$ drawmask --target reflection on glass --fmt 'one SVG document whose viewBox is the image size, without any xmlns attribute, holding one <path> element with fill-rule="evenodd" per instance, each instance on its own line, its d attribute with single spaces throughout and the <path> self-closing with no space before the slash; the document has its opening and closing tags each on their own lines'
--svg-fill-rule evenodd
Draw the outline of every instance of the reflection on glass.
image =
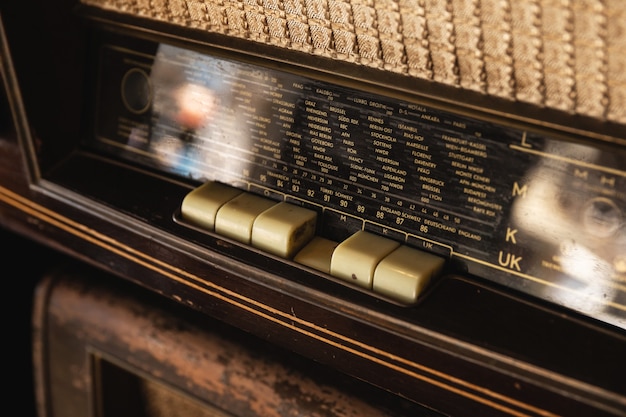
<svg viewBox="0 0 626 417">
<path fill-rule="evenodd" d="M 501 124 L 487 122 L 282 71 L 229 60 L 161 44 L 153 55 L 108 48 L 98 120 L 97 133 L 101 146 L 135 162 L 197 181 L 215 181 L 280 198 L 290 197 L 324 210 L 323 236 L 338 241 L 367 226 L 445 256 L 452 256 L 459 269 L 626 328 L 626 152 L 616 147 L 613 152 L 554 139 Z M 120 79 L 123 109 L 109 104 L 118 102 Z"/>
<path fill-rule="evenodd" d="M 536 242 L 533 250 L 534 262 L 539 268 L 553 272 L 544 276 L 552 277 L 544 287 L 543 296 L 555 302 L 599 317 L 607 314 L 605 310 L 620 293 L 619 286 L 624 284 L 626 273 L 624 266 L 626 259 L 626 227 L 624 223 L 624 216 L 619 207 L 624 207 L 625 196 L 618 186 L 623 173 L 610 167 L 619 167 L 619 156 L 607 154 L 596 149 L 572 143 L 548 141 L 545 151 L 550 157 L 541 159 L 528 173 L 528 186 L 522 198 L 518 198 L 512 208 L 512 223 L 518 227 L 521 233 Z"/>
<path fill-rule="evenodd" d="M 199 180 L 219 178 L 220 172 L 239 173 L 249 164 L 245 158 L 239 158 L 228 149 L 234 148 L 251 151 L 253 140 L 249 130 L 240 127 L 250 119 L 249 111 L 254 105 L 255 90 L 254 85 L 237 83 L 238 79 L 246 79 L 247 75 L 235 66 L 194 52 L 167 45 L 160 45 L 149 78 L 154 91 L 149 137 L 145 149 L 168 171 Z M 228 81 L 223 78 L 224 72 L 229 74 Z"/>
</svg>

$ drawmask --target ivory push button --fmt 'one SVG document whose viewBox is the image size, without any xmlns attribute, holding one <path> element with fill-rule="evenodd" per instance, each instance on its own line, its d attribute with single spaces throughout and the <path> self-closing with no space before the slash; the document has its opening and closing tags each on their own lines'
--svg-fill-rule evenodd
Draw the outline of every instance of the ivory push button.
<svg viewBox="0 0 626 417">
<path fill-rule="evenodd" d="M 258 215 L 276 204 L 276 202 L 250 193 L 242 193 L 227 202 L 218 210 L 215 220 L 215 232 L 219 234 L 233 239 L 246 244 L 250 243 L 251 239 L 253 224 Z"/>
<path fill-rule="evenodd" d="M 181 217 L 185 221 L 211 231 L 213 231 L 215 226 L 215 220 L 218 210 L 227 202 L 243 192 L 240 190 L 230 186 L 214 182 L 207 182 L 193 190 L 185 196 L 181 205 Z"/>
<path fill-rule="evenodd" d="M 331 259 L 334 251 L 338 244 L 339 243 L 319 236 L 315 236 L 309 243 L 300 250 L 294 258 L 294 261 L 303 265 L 307 266 L 323 273 L 330 274 Z"/>
<path fill-rule="evenodd" d="M 400 246 L 380 261 L 375 270 L 373 281 L 373 291 L 379 294 L 387 296 L 402 303 L 409 304 L 414 304 L 432 277 L 440 272 L 444 264 L 444 259 L 438 256 L 406 246 Z"/>
<path fill-rule="evenodd" d="M 354 283 L 368 289 L 372 289 L 372 285 L 374 274 L 376 267 L 381 260 L 400 245 L 398 242 L 364 231 L 359 231 L 348 238 L 339 244 L 334 251 L 331 260 L 330 273 L 331 275 Z"/>
<path fill-rule="evenodd" d="M 255 247 L 276 255 L 289 259 L 315 236 L 316 227 L 317 213 L 312 210 L 284 202 L 281 202 L 269 208 L 261 213 L 254 221 L 252 228 L 251 244 Z"/>
</svg>

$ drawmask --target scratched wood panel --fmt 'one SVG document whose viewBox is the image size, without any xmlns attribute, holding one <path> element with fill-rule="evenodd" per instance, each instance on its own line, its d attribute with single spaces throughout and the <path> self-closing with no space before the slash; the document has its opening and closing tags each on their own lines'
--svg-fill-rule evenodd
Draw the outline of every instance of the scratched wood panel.
<svg viewBox="0 0 626 417">
<path fill-rule="evenodd" d="M 267 343 L 253 336 L 171 305 L 117 279 L 94 272 L 81 276 L 85 269 L 64 268 L 50 273 L 37 291 L 36 337 L 39 403 L 41 417 L 70 416 L 122 417 L 129 416 L 256 416 L 277 417 L 300 416 L 339 417 L 436 416 L 432 411 Z"/>
</svg>

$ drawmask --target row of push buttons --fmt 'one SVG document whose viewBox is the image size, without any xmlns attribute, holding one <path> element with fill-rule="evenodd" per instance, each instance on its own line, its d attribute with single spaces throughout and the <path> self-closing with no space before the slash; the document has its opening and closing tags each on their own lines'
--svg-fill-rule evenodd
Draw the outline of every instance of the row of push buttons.
<svg viewBox="0 0 626 417">
<path fill-rule="evenodd" d="M 317 213 L 309 209 L 285 202 L 278 202 L 217 182 L 208 182 L 186 194 L 181 206 L 181 219 L 187 223 L 295 262 L 372 291 L 404 304 L 414 304 L 430 280 L 442 270 L 444 263 L 443 258 L 410 247 L 366 231 L 359 231 L 340 243 L 316 235 Z"/>
</svg>

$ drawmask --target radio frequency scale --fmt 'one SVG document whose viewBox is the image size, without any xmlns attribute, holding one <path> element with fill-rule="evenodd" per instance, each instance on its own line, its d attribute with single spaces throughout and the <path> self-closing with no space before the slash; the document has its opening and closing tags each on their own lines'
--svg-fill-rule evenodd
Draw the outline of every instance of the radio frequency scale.
<svg viewBox="0 0 626 417">
<path fill-rule="evenodd" d="M 446 259 L 446 270 L 481 277 L 621 327 L 626 327 L 626 150 L 573 141 L 541 130 L 503 123 L 424 104 L 407 97 L 386 97 L 384 89 L 332 83 L 314 75 L 291 71 L 261 61 L 252 63 L 218 53 L 211 55 L 163 43 L 138 43 L 135 48 L 103 41 L 98 58 L 97 105 L 88 146 L 142 165 L 201 183 L 217 182 L 274 200 L 308 208 L 317 212 L 317 235 L 339 243 L 358 231 L 366 231 Z"/>
</svg>

